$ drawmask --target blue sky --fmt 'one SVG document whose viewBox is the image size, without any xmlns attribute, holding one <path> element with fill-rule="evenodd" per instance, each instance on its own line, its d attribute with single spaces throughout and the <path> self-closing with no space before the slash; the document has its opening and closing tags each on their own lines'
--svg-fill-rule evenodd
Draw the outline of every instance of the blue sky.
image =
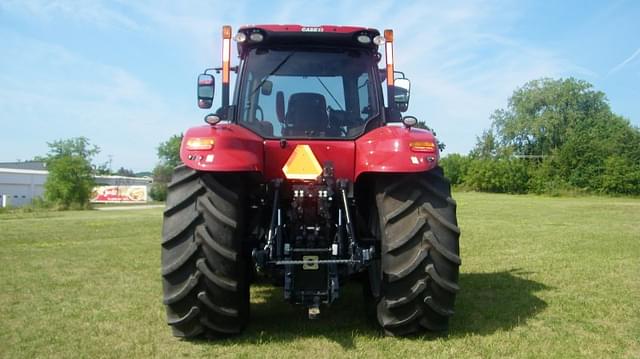
<svg viewBox="0 0 640 359">
<path fill-rule="evenodd" d="M 588 81 L 608 96 L 613 110 L 640 126 L 640 1 L 400 1 L 314 1 L 118 1 L 85 0 L 80 1 L 0 0 L 0 161 L 24 160 L 47 153 L 46 141 L 84 135 L 103 149 L 99 160 L 104 161 L 111 157 L 114 170 L 122 166 L 139 171 L 151 169 L 157 161 L 156 148 L 159 142 L 194 125 L 200 125 L 205 112 L 196 108 L 194 79 L 202 69 L 220 63 L 220 29 L 223 24 L 237 26 L 253 23 L 346 24 L 395 29 L 396 67 L 412 79 L 412 102 L 408 111 L 436 129 L 440 139 L 448 145 L 445 153 L 467 153 L 475 143 L 475 136 L 490 125 L 489 115 L 496 109 L 504 107 L 513 90 L 530 80 L 543 77 L 574 77 Z"/>
</svg>

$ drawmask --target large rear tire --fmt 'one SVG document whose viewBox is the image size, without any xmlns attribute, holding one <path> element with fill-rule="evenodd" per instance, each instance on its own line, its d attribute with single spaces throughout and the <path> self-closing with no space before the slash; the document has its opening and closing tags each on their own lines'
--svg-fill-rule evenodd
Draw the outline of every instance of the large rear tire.
<svg viewBox="0 0 640 359">
<path fill-rule="evenodd" d="M 190 338 L 198 336 L 220 336 L 240 333 L 247 324 L 249 316 L 249 289 L 247 268 L 242 250 L 243 222 L 243 183 L 238 176 L 213 174 L 195 171 L 183 165 L 176 168 L 168 188 L 166 207 L 164 214 L 162 248 L 163 301 L 166 307 L 167 321 L 172 328 L 173 336 Z"/>
<path fill-rule="evenodd" d="M 451 197 L 450 185 L 441 168 L 438 167 L 426 173 L 389 176 L 381 176 L 376 181 L 376 203 L 380 224 L 381 246 L 381 266 L 382 272 L 381 291 L 376 310 L 378 322 L 388 335 L 405 335 L 415 333 L 425 329 L 432 331 L 444 331 L 448 329 L 449 318 L 453 315 L 455 298 L 458 291 L 458 274 L 461 261 L 459 255 L 459 230 L 456 217 L 456 203 Z"/>
</svg>

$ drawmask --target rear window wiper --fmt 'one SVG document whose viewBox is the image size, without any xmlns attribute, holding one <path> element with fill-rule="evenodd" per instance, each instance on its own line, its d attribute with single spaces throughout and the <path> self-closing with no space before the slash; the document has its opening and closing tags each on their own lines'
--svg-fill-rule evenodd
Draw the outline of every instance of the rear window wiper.
<svg viewBox="0 0 640 359">
<path fill-rule="evenodd" d="M 282 60 L 268 75 L 264 77 L 264 78 L 251 92 L 248 97 L 250 97 L 263 86 L 267 79 L 273 75 L 295 54 L 295 51 L 293 51 Z"/>
</svg>

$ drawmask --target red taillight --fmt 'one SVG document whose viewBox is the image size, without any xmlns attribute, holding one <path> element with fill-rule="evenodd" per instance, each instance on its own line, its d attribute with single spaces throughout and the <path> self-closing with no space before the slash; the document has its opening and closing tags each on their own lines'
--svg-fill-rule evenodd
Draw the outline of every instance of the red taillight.
<svg viewBox="0 0 640 359">
<path fill-rule="evenodd" d="M 436 144 L 432 141 L 412 141 L 414 142 L 410 142 L 409 146 L 412 151 L 417 152 L 422 152 L 435 153 L 436 149 Z"/>
</svg>

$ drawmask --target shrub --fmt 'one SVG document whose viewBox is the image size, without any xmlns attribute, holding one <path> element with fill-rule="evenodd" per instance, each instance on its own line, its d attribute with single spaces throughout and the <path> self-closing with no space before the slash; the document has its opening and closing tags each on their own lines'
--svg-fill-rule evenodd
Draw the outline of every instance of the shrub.
<svg viewBox="0 0 640 359">
<path fill-rule="evenodd" d="M 542 194 L 544 193 L 556 196 L 571 190 L 573 188 L 560 174 L 557 163 L 554 157 L 550 157 L 539 163 L 533 163 L 529 165 L 528 174 L 529 172 L 529 178 L 527 186 L 529 191 L 538 194 Z"/>
<path fill-rule="evenodd" d="M 439 164 L 443 168 L 445 176 L 450 180 L 452 185 L 462 185 L 464 182 L 471 164 L 471 160 L 469 156 L 466 156 L 458 154 L 450 154 L 445 157 L 441 158 Z"/>
<path fill-rule="evenodd" d="M 165 201 L 167 196 L 167 184 L 162 182 L 154 182 L 149 192 L 150 197 L 155 201 Z"/>
<path fill-rule="evenodd" d="M 640 194 L 640 164 L 631 162 L 631 161 L 621 156 L 614 155 L 607 158 L 604 162 L 604 171 L 601 177 L 601 191 L 606 193 L 615 194 L 636 195 Z"/>
<path fill-rule="evenodd" d="M 528 190 L 528 181 L 529 177 L 525 161 L 514 159 L 479 159 L 472 162 L 469 168 L 465 183 L 473 190 L 490 192 L 507 193 L 526 193 Z"/>
</svg>

